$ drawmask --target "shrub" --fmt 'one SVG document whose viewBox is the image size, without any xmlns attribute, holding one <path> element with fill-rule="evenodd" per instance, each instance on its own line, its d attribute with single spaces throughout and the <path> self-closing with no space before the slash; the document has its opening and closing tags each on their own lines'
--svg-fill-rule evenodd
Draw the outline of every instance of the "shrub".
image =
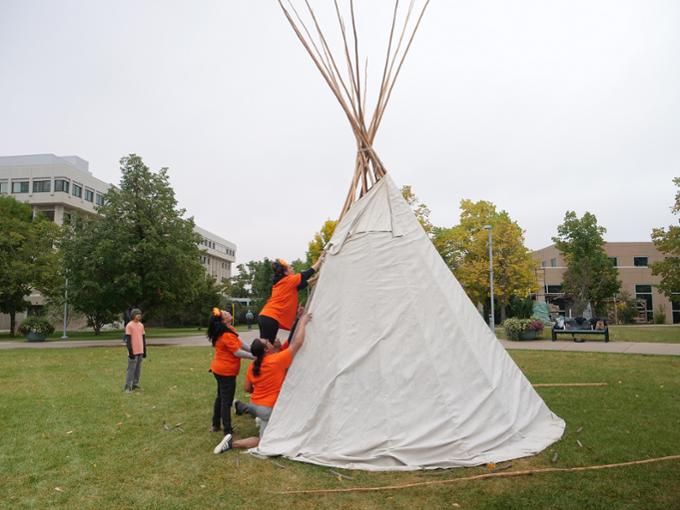
<svg viewBox="0 0 680 510">
<path fill-rule="evenodd" d="M 509 318 L 513 318 L 526 319 L 530 318 L 533 312 L 534 301 L 531 299 L 512 296 L 509 301 L 507 313 Z"/>
<path fill-rule="evenodd" d="M 543 321 L 536 319 L 521 319 L 511 318 L 504 321 L 503 326 L 509 340 L 518 340 L 523 331 L 535 331 L 540 334 L 544 327 Z"/>
<path fill-rule="evenodd" d="M 663 324 L 666 322 L 666 318 L 665 307 L 664 305 L 659 305 L 654 313 L 654 323 L 657 324 Z"/>
<path fill-rule="evenodd" d="M 539 333 L 544 329 L 544 322 L 539 319 L 530 319 L 530 324 L 528 325 L 526 329 L 529 330 L 533 330 Z"/>
<path fill-rule="evenodd" d="M 637 315 L 637 300 L 626 291 L 622 291 L 619 295 L 619 299 L 616 305 L 618 323 L 629 324 L 633 323 L 635 318 Z"/>
<path fill-rule="evenodd" d="M 22 322 L 18 329 L 20 333 L 25 336 L 31 333 L 42 336 L 46 336 L 54 332 L 54 327 L 46 318 L 39 316 L 30 316 Z"/>
</svg>

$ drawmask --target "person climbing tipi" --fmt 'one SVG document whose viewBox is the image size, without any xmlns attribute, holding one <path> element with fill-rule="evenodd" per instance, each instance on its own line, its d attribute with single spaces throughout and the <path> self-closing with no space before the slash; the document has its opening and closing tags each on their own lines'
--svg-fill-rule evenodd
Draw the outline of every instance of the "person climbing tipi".
<svg viewBox="0 0 680 510">
<path fill-rule="evenodd" d="M 296 318 L 298 306 L 298 291 L 307 287 L 309 279 L 317 272 L 323 262 L 324 255 L 323 252 L 315 264 L 300 273 L 295 273 L 294 269 L 284 259 L 278 259 L 271 264 L 274 273 L 273 280 L 272 294 L 259 314 L 258 319 L 260 338 L 274 342 L 280 328 L 291 331 Z"/>
</svg>

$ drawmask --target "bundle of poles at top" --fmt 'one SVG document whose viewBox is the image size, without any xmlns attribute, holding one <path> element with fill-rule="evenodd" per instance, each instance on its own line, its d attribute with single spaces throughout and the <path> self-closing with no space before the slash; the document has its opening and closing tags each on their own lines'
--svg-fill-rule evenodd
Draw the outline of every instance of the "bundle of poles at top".
<svg viewBox="0 0 680 510">
<path fill-rule="evenodd" d="M 362 196 L 379 180 L 386 174 L 386 169 L 373 148 L 373 143 L 398 76 L 430 0 L 424 0 L 418 14 L 414 17 L 415 0 L 411 0 L 406 10 L 402 28 L 397 28 L 400 0 L 395 0 L 384 65 L 377 99 L 371 114 L 367 109 L 366 100 L 368 68 L 368 58 L 361 71 L 359 45 L 354 0 L 349 0 L 349 9 L 351 21 L 351 41 L 337 0 L 333 1 L 342 39 L 346 70 L 344 76 L 340 69 L 343 63 L 334 56 L 309 0 L 303 0 L 312 26 L 311 31 L 291 0 L 277 0 L 288 21 L 343 109 L 349 121 L 357 142 L 357 153 L 354 175 L 339 218 L 344 216 L 358 197 Z M 409 23 L 413 18 L 415 22 L 409 29 Z"/>
</svg>

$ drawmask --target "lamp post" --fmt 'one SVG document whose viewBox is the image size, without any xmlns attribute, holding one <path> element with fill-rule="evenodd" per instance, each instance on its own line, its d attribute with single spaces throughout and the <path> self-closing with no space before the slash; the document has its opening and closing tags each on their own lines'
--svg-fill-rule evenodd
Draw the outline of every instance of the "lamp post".
<svg viewBox="0 0 680 510">
<path fill-rule="evenodd" d="M 68 339 L 67 333 L 68 311 L 68 278 L 65 278 L 64 299 L 63 323 L 63 334 L 61 339 Z"/>
<path fill-rule="evenodd" d="M 492 332 L 495 334 L 495 321 L 494 298 L 494 281 L 493 262 L 492 239 L 492 225 L 485 225 L 483 228 L 488 231 L 489 255 L 489 267 L 490 289 L 490 305 L 489 326 Z"/>
</svg>

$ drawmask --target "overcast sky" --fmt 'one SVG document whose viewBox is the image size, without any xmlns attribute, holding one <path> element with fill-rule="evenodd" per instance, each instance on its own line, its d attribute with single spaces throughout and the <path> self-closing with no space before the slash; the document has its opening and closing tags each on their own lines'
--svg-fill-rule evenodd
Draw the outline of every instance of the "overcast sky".
<svg viewBox="0 0 680 510">
<path fill-rule="evenodd" d="M 338 216 L 353 170 L 355 143 L 346 119 L 273 0 L 159 1 L 129 0 L 0 0 L 0 155 L 40 153 L 75 154 L 89 161 L 94 176 L 117 184 L 119 158 L 137 152 L 154 170 L 167 165 L 180 203 L 204 227 L 238 244 L 238 262 L 265 257 L 302 258 L 309 239 L 326 219 Z M 568 209 L 595 212 L 610 241 L 647 241 L 653 227 L 672 223 L 673 177 L 680 174 L 680 2 L 673 0 L 466 1 L 432 0 L 396 87 L 375 146 L 397 184 L 409 184 L 431 209 L 434 224 L 448 226 L 458 222 L 460 199 L 490 199 L 524 227 L 529 248 L 545 247 Z M 377 76 L 386 42 L 391 1 L 359 0 L 360 41 L 369 59 L 369 78 Z M 326 15 L 330 0 L 312 0 L 333 36 L 338 32 Z"/>
</svg>

